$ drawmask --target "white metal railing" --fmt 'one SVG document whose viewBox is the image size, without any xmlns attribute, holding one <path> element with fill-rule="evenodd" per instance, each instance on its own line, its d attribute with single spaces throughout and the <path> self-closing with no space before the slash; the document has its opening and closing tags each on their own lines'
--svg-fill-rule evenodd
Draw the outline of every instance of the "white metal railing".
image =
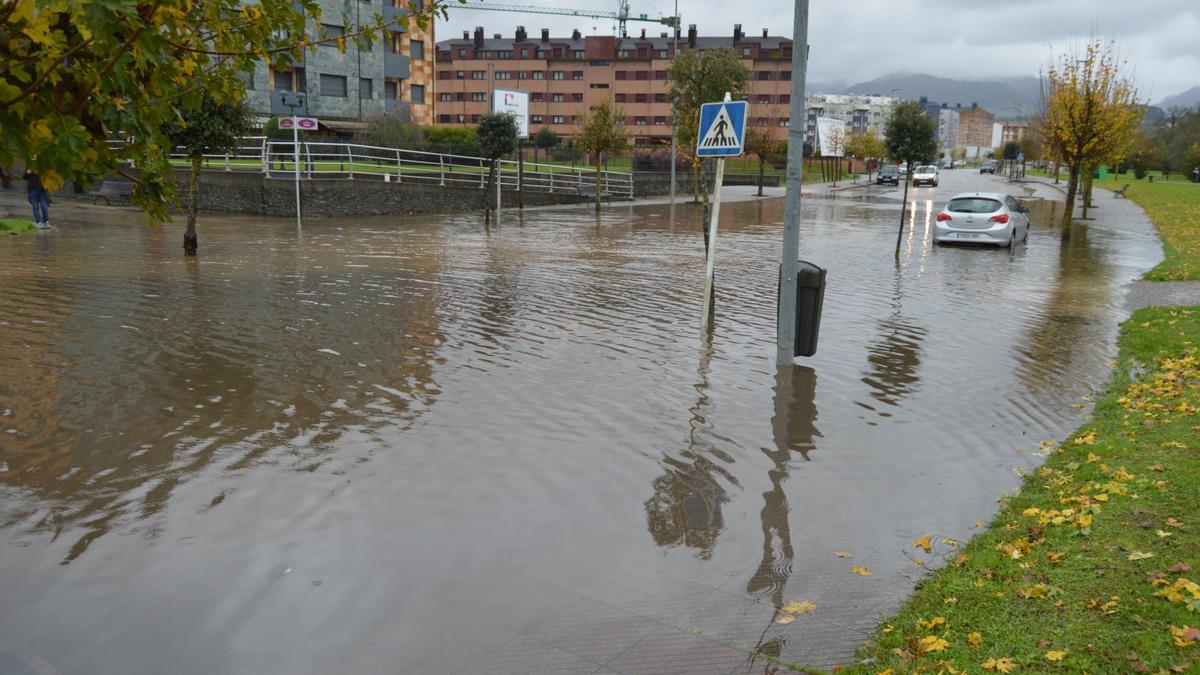
<svg viewBox="0 0 1200 675">
<path fill-rule="evenodd" d="M 204 154 L 202 168 L 208 170 L 262 172 L 269 178 L 293 180 L 297 154 L 301 180 L 373 180 L 387 182 L 418 182 L 467 187 L 486 188 L 490 161 L 482 157 L 335 142 L 300 141 L 298 150 L 291 141 L 274 141 L 262 136 L 240 138 L 238 145 L 228 153 Z M 554 164 L 526 162 L 522 166 L 512 159 L 498 162 L 497 179 L 500 190 L 566 194 L 578 194 L 581 187 L 595 186 L 595 170 Z M 601 171 L 601 191 L 616 198 L 633 198 L 633 175 L 627 172 Z M 190 165 L 190 156 L 180 147 L 170 154 L 170 161 L 176 165 Z M 124 141 L 111 139 L 110 146 L 119 147 Z"/>
</svg>

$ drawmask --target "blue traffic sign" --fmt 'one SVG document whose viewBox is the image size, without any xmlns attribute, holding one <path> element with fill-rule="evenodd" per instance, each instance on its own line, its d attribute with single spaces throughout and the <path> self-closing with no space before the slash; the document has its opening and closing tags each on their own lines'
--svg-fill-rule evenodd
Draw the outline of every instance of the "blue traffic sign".
<svg viewBox="0 0 1200 675">
<path fill-rule="evenodd" d="M 744 100 L 701 104 L 700 119 L 696 156 L 701 157 L 724 157 L 741 155 L 743 151 L 748 105 Z"/>
</svg>

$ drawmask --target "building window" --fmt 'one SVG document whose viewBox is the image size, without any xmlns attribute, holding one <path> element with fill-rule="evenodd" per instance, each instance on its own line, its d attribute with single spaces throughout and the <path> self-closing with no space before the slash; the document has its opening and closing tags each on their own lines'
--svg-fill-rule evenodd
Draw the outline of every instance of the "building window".
<svg viewBox="0 0 1200 675">
<path fill-rule="evenodd" d="M 465 79 L 465 71 L 456 71 L 455 75 L 456 79 L 461 80 Z"/>
<path fill-rule="evenodd" d="M 649 94 L 635 94 L 635 103 L 649 103 Z"/>
<path fill-rule="evenodd" d="M 544 102 L 544 94 L 540 92 L 532 92 L 531 95 L 531 102 Z"/>
<path fill-rule="evenodd" d="M 439 101 L 444 102 L 453 102 L 453 97 L 451 93 L 444 93 L 439 93 Z"/>
<path fill-rule="evenodd" d="M 779 79 L 782 81 L 791 81 L 791 71 L 781 71 L 779 74 Z"/>
<path fill-rule="evenodd" d="M 770 95 L 759 95 L 756 100 L 756 104 L 768 104 L 772 103 Z"/>
<path fill-rule="evenodd" d="M 491 59 L 491 51 L 480 51 L 477 55 L 478 58 L 483 59 Z"/>
<path fill-rule="evenodd" d="M 345 27 L 341 25 L 327 24 L 322 24 L 322 40 L 332 40 L 328 42 L 322 42 L 322 46 L 328 46 L 337 47 L 337 41 L 333 39 L 345 36 Z"/>
<path fill-rule="evenodd" d="M 539 124 L 543 123 L 543 119 L 544 119 L 542 115 L 531 115 L 531 119 L 532 123 Z"/>
<path fill-rule="evenodd" d="M 495 80 L 507 80 L 511 79 L 511 71 L 495 71 Z"/>
<path fill-rule="evenodd" d="M 565 102 L 564 94 L 560 93 L 553 93 L 551 96 L 551 102 Z"/>
<path fill-rule="evenodd" d="M 572 80 L 584 80 L 584 75 L 583 71 L 572 71 Z"/>
<path fill-rule="evenodd" d="M 566 72 L 564 71 L 551 71 L 551 80 L 565 80 Z"/>
<path fill-rule="evenodd" d="M 643 126 L 647 125 L 647 118 L 643 116 L 638 116 L 634 118 L 634 122 L 636 126 Z"/>
<path fill-rule="evenodd" d="M 487 102 L 487 92 L 471 92 L 471 100 L 474 102 Z"/>
<path fill-rule="evenodd" d="M 572 102 L 579 103 L 583 102 L 584 98 L 582 93 L 573 93 L 572 96 Z"/>
<path fill-rule="evenodd" d="M 660 126 L 668 124 L 665 116 L 656 116 L 654 119 L 654 124 Z"/>
<path fill-rule="evenodd" d="M 667 94 L 663 93 L 655 93 L 654 103 L 668 103 Z"/>
<path fill-rule="evenodd" d="M 518 79 L 523 80 L 529 79 L 528 78 L 528 71 L 518 71 Z"/>
<path fill-rule="evenodd" d="M 459 123 L 465 123 L 467 117 L 463 114 L 458 114 L 454 117 L 456 117 L 456 122 Z"/>
<path fill-rule="evenodd" d="M 373 99 L 373 81 L 368 78 L 360 78 L 359 91 L 359 99 L 369 100 Z"/>
<path fill-rule="evenodd" d="M 657 57 L 660 58 L 667 58 L 668 52 L 668 50 L 664 49 L 659 49 L 661 50 L 657 50 Z"/>
<path fill-rule="evenodd" d="M 438 116 L 439 123 L 445 124 L 449 124 L 452 120 L 452 116 L 448 114 L 444 114 Z"/>
<path fill-rule="evenodd" d="M 552 124 L 564 124 L 565 120 L 564 116 L 558 115 L 554 115 L 551 119 Z"/>
<path fill-rule="evenodd" d="M 619 71 L 615 71 L 615 79 L 618 81 L 623 81 L 628 79 L 628 71 L 617 70 Z"/>
<path fill-rule="evenodd" d="M 323 96 L 338 97 L 347 97 L 347 77 L 338 75 L 320 74 L 320 93 Z"/>
<path fill-rule="evenodd" d="M 486 71 L 478 70 L 474 70 L 476 71 L 471 71 L 471 79 L 476 80 L 486 80 Z"/>
<path fill-rule="evenodd" d="M 532 71 L 531 76 L 533 80 L 545 80 L 545 72 L 539 70 L 537 71 Z"/>
<path fill-rule="evenodd" d="M 241 78 L 247 90 L 255 90 L 254 72 L 250 72 L 248 73 L 241 73 Z"/>
<path fill-rule="evenodd" d="M 588 85 L 590 89 L 609 89 L 609 83 L 592 83 Z"/>
<path fill-rule="evenodd" d="M 574 58 L 582 60 L 586 57 L 586 52 L 583 50 L 574 50 Z"/>
<path fill-rule="evenodd" d="M 513 50 L 501 50 L 497 52 L 497 58 L 509 60 L 513 58 Z"/>
<path fill-rule="evenodd" d="M 275 71 L 273 75 L 273 83 L 275 91 L 291 91 L 302 92 L 306 91 L 306 83 L 305 70 L 302 68 L 295 68 L 290 70 Z"/>
<path fill-rule="evenodd" d="M 788 127 L 789 125 L 789 119 L 785 117 L 783 118 L 779 118 L 778 122 L 778 126 L 783 127 Z"/>
<path fill-rule="evenodd" d="M 466 100 L 465 92 L 456 92 L 455 95 L 455 100 L 461 102 Z"/>
<path fill-rule="evenodd" d="M 618 93 L 614 95 L 614 101 L 618 103 L 625 103 L 627 100 L 627 95 L 623 93 Z"/>
<path fill-rule="evenodd" d="M 667 72 L 662 70 L 657 70 L 659 71 L 655 71 L 655 80 L 663 81 L 667 79 Z"/>
<path fill-rule="evenodd" d="M 438 71 L 438 80 L 449 80 L 453 78 L 451 71 Z"/>
<path fill-rule="evenodd" d="M 631 53 L 630 50 L 620 50 L 618 54 L 619 58 L 629 58 Z"/>
<path fill-rule="evenodd" d="M 465 58 L 467 50 L 465 48 L 461 48 L 459 49 L 458 50 L 458 57 L 461 58 Z"/>
<path fill-rule="evenodd" d="M 523 58 L 528 58 L 528 48 L 521 48 L 520 51 L 520 58 L 525 59 Z"/>
<path fill-rule="evenodd" d="M 649 79 L 649 71 L 640 70 L 635 72 L 635 80 L 644 81 Z"/>
<path fill-rule="evenodd" d="M 413 104 L 421 105 L 425 104 L 425 86 L 413 84 L 414 85 L 410 85 L 410 99 Z"/>
<path fill-rule="evenodd" d="M 742 56 L 747 58 L 751 56 L 751 48 L 749 47 L 743 47 L 742 50 Z"/>
<path fill-rule="evenodd" d="M 410 46 L 409 55 L 412 60 L 420 61 L 424 60 L 424 42 L 420 40 L 410 40 Z"/>
<path fill-rule="evenodd" d="M 783 104 L 790 104 L 790 94 L 783 94 L 778 96 L 778 103 Z"/>
<path fill-rule="evenodd" d="M 772 71 L 758 71 L 756 74 L 756 79 L 760 81 L 769 81 L 773 79 L 773 75 Z"/>
</svg>

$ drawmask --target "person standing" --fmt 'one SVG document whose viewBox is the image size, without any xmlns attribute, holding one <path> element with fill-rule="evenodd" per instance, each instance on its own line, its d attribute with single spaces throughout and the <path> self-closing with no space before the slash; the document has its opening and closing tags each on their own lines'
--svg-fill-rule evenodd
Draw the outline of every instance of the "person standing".
<svg viewBox="0 0 1200 675">
<path fill-rule="evenodd" d="M 39 176 L 27 166 L 22 176 L 26 182 L 27 196 L 33 210 L 35 224 L 40 229 L 45 229 L 50 227 L 48 210 L 49 204 L 48 194 L 43 185 Z M 29 159 L 36 160 L 36 154 Z"/>
<path fill-rule="evenodd" d="M 1195 167 L 1192 172 L 1192 181 L 1196 183 L 1200 183 L 1200 167 Z"/>
</svg>

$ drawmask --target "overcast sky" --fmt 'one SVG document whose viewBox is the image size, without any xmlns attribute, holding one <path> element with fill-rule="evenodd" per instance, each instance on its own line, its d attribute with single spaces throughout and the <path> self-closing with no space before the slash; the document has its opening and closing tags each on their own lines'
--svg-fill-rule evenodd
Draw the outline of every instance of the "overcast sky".
<svg viewBox="0 0 1200 675">
<path fill-rule="evenodd" d="M 808 73 L 810 81 L 856 83 L 894 72 L 919 72 L 961 79 L 1032 75 L 1049 59 L 1050 49 L 1060 49 L 1093 33 L 1117 39 L 1135 66 L 1142 95 L 1153 102 L 1200 84 L 1200 0 L 810 0 L 809 41 L 812 47 Z M 787 0 L 680 0 L 679 9 L 685 26 L 695 22 L 701 35 L 731 35 L 734 23 L 741 23 L 748 34 L 759 34 L 765 26 L 774 35 L 792 36 L 793 3 Z M 567 34 L 575 27 L 587 34 L 614 34 L 615 27 L 607 20 L 451 8 L 449 20 L 438 24 L 438 39 L 446 39 L 481 24 L 489 35 L 499 32 L 510 37 L 517 25 L 525 25 L 532 35 L 545 26 L 555 35 Z M 615 10 L 618 0 L 495 0 L 500 3 Z M 668 16 L 673 12 L 673 0 L 630 0 L 633 15 Z M 631 35 L 643 28 L 655 35 L 666 28 L 654 23 L 630 22 Z"/>
</svg>

